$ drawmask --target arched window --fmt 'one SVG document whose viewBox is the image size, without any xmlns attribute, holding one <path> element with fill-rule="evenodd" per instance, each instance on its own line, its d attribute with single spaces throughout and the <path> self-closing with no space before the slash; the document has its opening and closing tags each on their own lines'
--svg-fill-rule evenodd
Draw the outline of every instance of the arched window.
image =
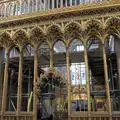
<svg viewBox="0 0 120 120">
<path fill-rule="evenodd" d="M 88 59 L 89 71 L 90 77 L 90 81 L 91 97 L 91 110 L 94 111 L 108 111 L 108 107 L 106 106 L 108 106 L 107 99 L 108 99 L 106 93 L 106 89 L 105 74 L 104 69 L 103 52 L 103 46 L 101 41 L 96 37 L 92 36 L 89 40 L 87 45 Z"/>
<path fill-rule="evenodd" d="M 65 78 L 66 80 L 67 78 L 66 63 L 66 47 L 64 42 L 63 41 L 59 41 L 55 43 L 53 49 L 53 51 L 54 55 L 53 53 L 54 62 L 54 66 L 55 70 L 60 72 L 62 76 L 63 75 Z"/>
<path fill-rule="evenodd" d="M 38 56 L 39 62 L 38 60 L 39 63 L 39 67 L 38 65 L 39 68 L 38 69 L 40 70 L 41 68 L 46 71 L 49 69 L 50 65 L 50 49 L 48 43 L 44 42 L 43 45 L 42 43 L 38 49 Z M 40 76 L 40 73 L 39 74 Z M 40 71 L 39 71 L 39 72 L 40 72 Z"/>
<path fill-rule="evenodd" d="M 84 58 L 84 47 L 81 41 L 77 39 L 73 39 L 71 43 L 70 44 L 69 49 L 70 59 L 70 63 L 71 79 L 71 109 L 73 112 L 82 111 L 80 112 L 84 111 L 88 111 L 88 102 L 87 93 L 86 76 L 86 68 Z M 84 90 L 81 89 L 84 88 Z"/>
<path fill-rule="evenodd" d="M 15 46 L 15 47 L 12 48 L 9 54 L 9 63 L 8 78 L 8 84 L 7 95 L 7 99 L 6 103 L 7 101 L 6 111 L 17 111 L 17 98 L 18 84 L 18 76 L 19 64 L 18 60 L 19 62 L 19 48 Z"/>
<path fill-rule="evenodd" d="M 33 110 L 33 88 L 34 72 L 34 48 L 29 44 L 25 46 L 23 50 L 23 61 L 22 76 L 22 94 L 21 107 L 21 111 L 25 111 L 29 112 Z"/>
<path fill-rule="evenodd" d="M 108 73 L 109 83 L 109 87 L 112 93 L 110 99 L 111 97 L 111 103 L 112 111 L 120 111 L 120 103 L 118 101 L 120 98 L 119 90 L 120 88 L 120 81 L 119 83 L 120 79 L 120 59 L 119 61 L 120 57 L 120 50 L 119 52 L 120 44 L 120 40 L 119 42 L 120 37 L 119 39 L 117 36 L 111 34 L 111 35 L 108 36 L 105 42 L 106 52 L 107 59 Z"/>
<path fill-rule="evenodd" d="M 64 79 L 60 82 L 62 83 L 57 85 L 59 86 L 56 86 L 57 92 L 58 96 L 56 96 L 55 101 L 56 101 L 55 104 L 55 108 L 53 109 L 56 109 L 56 112 L 65 111 L 67 111 L 67 109 L 66 105 L 68 104 L 67 97 L 67 74 L 66 59 L 66 46 L 64 42 L 59 40 L 59 41 L 56 42 L 53 47 L 53 54 L 54 68 L 55 72 L 59 72 L 60 76 Z M 64 83 L 65 85 L 65 86 L 63 85 Z M 60 89 L 57 89 L 58 88 Z"/>
</svg>

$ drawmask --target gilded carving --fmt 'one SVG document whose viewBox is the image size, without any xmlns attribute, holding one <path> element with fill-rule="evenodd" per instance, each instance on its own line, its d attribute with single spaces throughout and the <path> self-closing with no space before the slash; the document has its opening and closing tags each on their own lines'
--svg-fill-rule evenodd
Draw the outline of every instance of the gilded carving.
<svg viewBox="0 0 120 120">
<path fill-rule="evenodd" d="M 66 49 L 66 55 L 67 63 L 68 71 L 67 69 L 68 76 L 68 78 L 70 73 L 69 64 L 69 46 L 71 42 L 73 39 L 77 39 L 81 40 L 81 41 L 85 47 L 85 58 L 87 61 L 87 51 L 86 47 L 89 40 L 93 37 L 94 37 L 98 38 L 101 42 L 103 46 L 105 41 L 111 34 L 116 36 L 120 39 L 120 0 L 106 0 L 103 2 L 99 2 L 88 4 L 83 4 L 83 5 L 67 7 L 45 11 L 40 11 L 32 13 L 27 13 L 22 15 L 18 15 L 12 16 L 11 17 L 7 16 L 5 18 L 1 18 L 0 25 L 0 46 L 6 48 L 4 49 L 9 49 L 14 45 L 18 46 L 21 52 L 22 53 L 22 50 L 25 45 L 29 43 L 29 44 L 34 45 L 33 46 L 35 50 L 35 75 L 34 82 L 36 82 L 37 76 L 37 66 L 37 50 L 39 46 L 46 42 L 50 48 L 50 52 L 52 57 L 53 55 L 53 47 L 55 43 L 59 40 L 63 41 L 65 43 Z M 50 64 L 51 67 L 53 67 L 53 58 L 51 57 Z M 21 4 L 25 4 L 25 1 L 22 1 Z M 19 79 L 22 79 L 21 75 L 19 75 Z M 4 3 L 3 6 L 0 6 L 1 8 L 4 7 Z M 21 60 L 21 67 L 22 65 L 22 59 Z M 17 1 L 15 4 L 19 4 Z M 71 83 L 66 84 L 69 86 L 70 84 Z M 36 109 L 36 106 L 34 106 L 34 109 Z M 69 98 L 71 97 L 69 93 Z M 22 58 L 22 54 L 21 55 L 21 59 Z M 106 80 L 108 80 L 107 77 Z"/>
<path fill-rule="evenodd" d="M 4 47 L 6 49 L 10 49 L 11 46 L 13 46 L 13 43 L 11 39 L 10 33 L 6 32 L 5 32 L 1 34 L 0 37 L 0 45 Z"/>
</svg>

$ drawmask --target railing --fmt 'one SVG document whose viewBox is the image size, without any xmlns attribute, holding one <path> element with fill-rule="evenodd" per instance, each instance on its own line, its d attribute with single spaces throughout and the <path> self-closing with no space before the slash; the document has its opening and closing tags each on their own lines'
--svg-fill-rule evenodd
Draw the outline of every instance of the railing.
<svg viewBox="0 0 120 120">
<path fill-rule="evenodd" d="M 102 2 L 107 0 L 10 0 L 8 1 L 0 2 L 0 16 L 1 18 L 8 17 L 16 15 L 19 15 L 32 12 L 43 11 L 57 8 L 61 8 L 69 6 L 73 6 L 83 4 L 88 4 L 96 2 Z"/>
</svg>

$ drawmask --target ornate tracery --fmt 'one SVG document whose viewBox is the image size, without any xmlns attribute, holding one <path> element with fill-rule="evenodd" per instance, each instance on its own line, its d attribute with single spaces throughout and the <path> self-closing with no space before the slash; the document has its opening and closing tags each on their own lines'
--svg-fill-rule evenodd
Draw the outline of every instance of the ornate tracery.
<svg viewBox="0 0 120 120">
<path fill-rule="evenodd" d="M 32 82 L 33 86 L 33 97 L 30 98 L 33 99 L 33 107 L 30 108 L 34 111 L 32 113 L 29 111 L 30 116 L 23 116 L 23 119 L 29 119 L 30 117 L 36 119 L 37 107 L 37 97 L 36 93 L 37 87 L 37 80 L 42 67 L 46 66 L 52 70 L 55 68 L 60 69 L 61 65 L 57 68 L 56 66 L 62 62 L 64 63 L 67 75 L 66 77 L 67 91 L 68 115 L 68 119 L 76 119 L 76 117 L 83 118 L 87 120 L 90 119 L 98 119 L 113 120 L 119 119 L 119 111 L 116 117 L 113 111 L 120 110 L 115 107 L 119 106 L 119 102 L 116 103 L 115 101 L 119 101 L 119 97 L 117 97 L 119 90 L 119 85 L 119 80 L 113 85 L 113 83 L 119 75 L 116 71 L 119 73 L 119 62 L 117 59 L 118 68 L 112 64 L 116 64 L 115 63 L 112 57 L 116 55 L 119 60 L 119 54 L 118 50 L 119 46 L 119 42 L 114 41 L 119 41 L 120 35 L 119 22 L 120 24 L 119 16 L 116 12 L 109 15 L 110 11 L 113 9 L 112 7 L 103 9 L 99 8 L 95 10 L 91 9 L 96 5 L 101 6 L 106 4 L 110 5 L 109 1 L 98 3 L 93 3 L 90 11 L 85 8 L 90 5 L 89 4 L 73 7 L 63 8 L 63 13 L 60 12 L 59 9 L 55 11 L 54 15 L 50 17 L 51 12 L 41 13 L 39 17 L 39 13 L 34 13 L 36 14 L 29 18 L 27 17 L 31 14 L 21 16 L 23 20 L 19 20 L 19 16 L 15 21 L 15 17 L 12 19 L 7 18 L 6 21 L 8 23 L 1 23 L 0 32 L 0 46 L 5 48 L 6 54 L 6 60 L 4 72 L 4 79 L 2 105 L 2 115 L 6 114 L 6 110 L 7 89 L 8 85 L 9 71 L 10 54 L 11 49 L 16 45 L 15 51 L 19 52 L 19 56 L 17 60 L 20 61 L 15 65 L 18 65 L 18 78 L 17 103 L 17 107 L 14 109 L 16 113 L 18 119 L 22 119 L 20 115 L 22 110 L 27 113 L 26 108 L 21 109 L 21 106 L 24 101 L 22 101 L 22 90 L 23 85 L 22 81 L 24 80 L 22 75 L 24 67 L 24 61 L 30 62 L 27 64 L 32 66 L 34 60 L 34 70 L 32 76 L 31 74 L 31 67 L 26 73 L 26 75 L 31 75 L 28 82 Z M 39 9 L 43 10 L 47 9 L 47 5 L 42 7 L 36 6 L 37 1 L 31 1 L 24 3 L 16 4 L 14 15 L 22 14 L 26 13 L 22 6 L 26 6 L 26 11 L 36 11 Z M 80 66 L 85 66 L 86 85 L 79 85 L 80 77 L 75 75 L 75 87 L 71 81 L 71 71 L 70 66 L 75 66 L 76 71 L 81 75 L 80 69 L 84 69 Z M 58 41 L 63 41 L 65 44 L 65 51 L 59 52 L 60 49 L 54 46 Z M 1 16 L 6 17 L 12 16 L 9 14 L 9 10 L 13 10 L 12 5 L 8 6 L 7 14 L 3 13 L 3 7 L 1 7 Z M 78 108 L 79 114 L 72 112 L 72 104 L 76 104 Z M 111 44 L 115 44 L 115 53 L 111 53 L 111 46 L 113 50 L 113 47 Z M 25 59 L 27 53 L 32 55 L 29 60 Z M 99 115 L 95 116 L 101 108 L 104 112 Z M 2 116 L 3 119 L 12 119 L 10 116 L 6 117 Z M 112 5 L 116 4 L 119 1 L 111 1 Z M 77 44 L 76 40 L 81 41 L 82 45 L 81 44 Z M 97 93 L 101 94 L 97 96 L 94 90 L 98 90 Z M 50 9 L 53 9 L 55 7 L 50 5 Z M 107 15 L 103 14 L 104 11 L 109 14 Z M 96 101 L 98 109 L 94 105 Z M 99 62 L 101 63 L 102 58 L 102 65 L 99 66 Z M 72 43 L 74 47 L 69 47 Z M 98 78 L 101 73 L 105 73 Z M 116 11 L 120 11 L 119 10 L 116 6 Z M 99 99 L 100 95 L 104 98 Z M 65 5 L 69 6 L 66 1 Z M 80 59 L 84 58 L 84 62 L 85 63 Z M 28 2 L 31 6 L 27 6 Z M 91 65 L 91 61 L 95 63 Z M 17 119 L 14 115 L 13 119 Z M 104 85 L 101 88 L 100 84 Z M 85 101 L 82 104 L 81 100 Z M 59 53 L 62 57 L 60 59 Z M 73 96 L 70 94 L 74 92 Z M 81 112 L 84 111 L 85 115 Z M 83 9 L 85 9 L 83 13 L 82 12 Z M 68 9 L 68 12 L 64 14 Z M 73 52 L 70 52 L 72 48 Z M 94 72 L 98 72 L 95 75 Z M 77 99 L 77 102 L 73 101 Z M 45 17 L 40 17 L 42 15 Z M 62 46 L 62 44 L 58 43 L 60 45 Z M 27 44 L 31 44 L 32 48 L 31 46 Z M 111 88 L 111 83 L 113 86 Z M 84 88 L 82 91 L 82 86 Z M 42 63 L 43 60 L 44 66 Z M 113 104 L 110 102 L 113 101 Z M 113 71 L 113 75 L 111 74 Z M 78 7 L 80 10 L 79 12 Z M 31 83 L 28 84 L 31 85 Z M 72 92 L 71 91 L 74 88 Z"/>
</svg>

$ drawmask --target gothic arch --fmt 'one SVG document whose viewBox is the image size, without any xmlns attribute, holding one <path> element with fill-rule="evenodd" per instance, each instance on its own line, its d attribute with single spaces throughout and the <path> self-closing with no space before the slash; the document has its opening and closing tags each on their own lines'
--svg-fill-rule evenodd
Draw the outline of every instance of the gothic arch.
<svg viewBox="0 0 120 120">
<path fill-rule="evenodd" d="M 68 23 L 67 23 L 64 28 L 64 30 L 65 32 L 68 28 L 69 27 L 72 25 L 74 25 L 78 28 L 81 29 L 81 26 L 79 22 L 73 21 Z"/>
<path fill-rule="evenodd" d="M 30 32 L 29 35 L 30 33 L 30 40 L 33 45 L 34 47 L 34 45 L 38 46 L 40 46 L 36 44 L 39 44 L 44 40 L 46 39 L 45 36 L 44 30 L 42 28 L 38 27 L 34 27 Z"/>
<path fill-rule="evenodd" d="M 3 46 L 5 48 L 11 48 L 13 45 L 12 39 L 10 33 L 8 32 L 3 32 L 0 36 L 0 42 L 1 46 Z"/>
<path fill-rule="evenodd" d="M 46 30 L 47 35 L 48 33 L 49 32 L 53 30 L 56 30 L 60 32 L 61 33 L 62 33 L 62 29 L 60 25 L 58 24 L 52 24 L 48 26 Z"/>
<path fill-rule="evenodd" d="M 98 38 L 96 39 L 101 42 L 101 44 L 104 42 L 101 38 L 101 36 L 94 34 L 90 34 L 88 37 L 87 42 L 86 40 L 86 45 L 88 45 L 88 43 L 92 37 Z"/>
<path fill-rule="evenodd" d="M 45 34 L 43 29 L 40 27 L 35 27 L 33 28 L 32 28 L 30 32 L 30 36 L 35 35 L 33 34 L 38 34 L 39 32 L 39 35 L 44 35 Z"/>
<path fill-rule="evenodd" d="M 80 36 L 81 31 L 81 27 L 79 23 L 77 22 L 71 22 L 67 24 L 64 29 L 64 34 L 66 38 L 66 39 L 70 39 L 76 36 Z"/>
<path fill-rule="evenodd" d="M 75 40 L 80 41 L 84 47 L 84 41 L 80 38 L 82 37 L 77 36 L 79 37 L 74 37 L 69 40 L 68 42 L 68 46 L 70 46 L 71 43 Z"/>
<path fill-rule="evenodd" d="M 106 26 L 109 26 L 110 22 L 114 21 L 112 20 L 120 21 L 120 18 L 118 17 L 109 17 L 105 22 Z"/>
<path fill-rule="evenodd" d="M 49 40 L 55 42 L 53 41 L 57 41 L 59 38 L 59 40 L 62 39 L 63 41 L 63 32 L 61 26 L 57 24 L 53 24 L 49 26 L 48 27 L 46 31 L 46 35 L 47 34 Z"/>
<path fill-rule="evenodd" d="M 16 45 L 20 46 L 24 46 L 25 44 L 26 42 L 27 44 L 28 38 L 27 32 L 23 29 L 19 30 L 17 30 L 14 34 L 12 38 Z"/>
<path fill-rule="evenodd" d="M 52 45 L 48 40 L 44 40 L 38 43 L 40 44 L 37 45 L 37 49 L 41 47 L 43 44 L 47 44 L 49 47 L 50 49 Z"/>
<path fill-rule="evenodd" d="M 65 47 L 66 45 L 67 44 L 65 40 L 56 40 L 58 41 L 54 41 L 54 44 L 53 42 L 52 47 L 54 47 L 56 43 L 60 41 L 64 43 Z"/>
<path fill-rule="evenodd" d="M 104 39 L 106 40 L 108 36 L 113 35 L 114 36 L 118 36 L 116 37 L 120 38 L 120 31 L 113 26 L 110 26 L 109 28 L 109 26 L 106 28 L 105 35 Z"/>
<path fill-rule="evenodd" d="M 101 27 L 104 26 L 104 22 L 103 24 L 102 21 L 97 19 L 90 19 L 86 21 L 84 27 L 85 25 L 86 30 L 91 24 L 91 23 L 95 23 L 96 25 L 100 27 L 101 25 Z"/>
</svg>

